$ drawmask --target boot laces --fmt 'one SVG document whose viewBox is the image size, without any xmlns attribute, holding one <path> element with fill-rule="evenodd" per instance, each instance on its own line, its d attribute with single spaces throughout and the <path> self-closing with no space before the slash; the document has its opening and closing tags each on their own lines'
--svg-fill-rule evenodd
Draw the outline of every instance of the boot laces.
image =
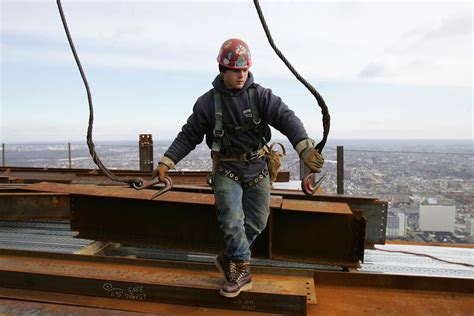
<svg viewBox="0 0 474 316">
<path fill-rule="evenodd" d="M 230 275 L 229 279 L 234 282 L 239 282 L 246 274 L 248 270 L 249 263 L 247 262 L 238 262 L 230 261 L 229 269 Z"/>
</svg>

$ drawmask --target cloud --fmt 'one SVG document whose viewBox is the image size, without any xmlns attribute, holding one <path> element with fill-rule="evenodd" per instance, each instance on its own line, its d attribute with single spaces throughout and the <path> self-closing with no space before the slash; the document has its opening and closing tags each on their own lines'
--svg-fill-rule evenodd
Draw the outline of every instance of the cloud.
<svg viewBox="0 0 474 316">
<path fill-rule="evenodd" d="M 472 21 L 472 15 L 465 13 L 470 3 L 378 3 L 356 2 L 342 3 L 293 1 L 289 2 L 262 2 L 262 8 L 276 43 L 297 70 L 304 76 L 317 80 L 371 80 L 409 84 L 470 85 L 472 31 L 467 29 Z M 65 1 L 63 5 L 75 44 L 82 61 L 90 67 L 177 70 L 191 70 L 197 72 L 215 72 L 215 56 L 220 43 L 228 37 L 240 37 L 249 42 L 255 62 L 254 71 L 267 76 L 288 77 L 290 73 L 269 47 L 252 2 L 177 2 L 167 1 L 125 2 L 116 1 L 84 2 Z M 2 2 L 2 41 L 12 49 L 3 51 L 2 64 L 9 61 L 35 63 L 39 60 L 58 63 L 60 51 L 69 52 L 57 10 L 53 2 L 31 3 Z M 422 59 L 424 66 L 411 68 L 407 65 Z M 232 15 L 221 14 L 228 11 L 232 6 Z M 439 74 L 432 76 L 434 68 Z"/>
<path fill-rule="evenodd" d="M 464 86 L 472 86 L 472 15 L 464 12 L 458 12 L 445 16 L 439 12 L 433 15 L 432 19 L 428 19 L 423 15 L 420 22 L 399 34 L 397 38 L 392 37 L 391 42 L 387 42 L 379 54 L 362 66 L 358 74 L 359 78 L 388 82 L 410 84 L 422 84 Z"/>
<path fill-rule="evenodd" d="M 387 76 L 388 72 L 384 65 L 380 63 L 376 62 L 372 62 L 368 64 L 359 72 L 358 77 L 363 78 L 374 78 Z"/>
<path fill-rule="evenodd" d="M 429 31 L 424 35 L 424 39 L 429 40 L 444 38 L 455 36 L 472 36 L 472 15 L 465 14 L 458 16 L 450 17 L 446 19 L 438 26 Z"/>
</svg>

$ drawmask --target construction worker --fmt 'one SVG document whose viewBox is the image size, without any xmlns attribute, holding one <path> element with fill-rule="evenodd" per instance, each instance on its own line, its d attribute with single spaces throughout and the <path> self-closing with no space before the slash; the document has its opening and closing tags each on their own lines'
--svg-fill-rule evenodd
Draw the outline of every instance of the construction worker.
<svg viewBox="0 0 474 316">
<path fill-rule="evenodd" d="M 252 277 L 250 269 L 250 247 L 255 239 L 266 227 L 269 214 L 270 185 L 264 147 L 271 137 L 269 125 L 274 127 L 287 137 L 309 169 L 314 172 L 320 172 L 324 162 L 322 155 L 315 150 L 313 140 L 309 138 L 302 123 L 281 99 L 273 94 L 271 90 L 254 83 L 253 75 L 249 71 L 252 61 L 248 46 L 244 41 L 237 39 L 229 39 L 222 44 L 217 59 L 219 66 L 219 73 L 212 83 L 214 87 L 196 100 L 192 113 L 171 145 L 160 160 L 153 174 L 163 181 L 168 171 L 172 168 L 201 142 L 205 136 L 213 158 L 213 186 L 219 226 L 224 238 L 225 248 L 215 259 L 216 266 L 223 274 L 225 279 L 220 292 L 224 297 L 235 297 L 243 290 L 252 289 Z"/>
</svg>

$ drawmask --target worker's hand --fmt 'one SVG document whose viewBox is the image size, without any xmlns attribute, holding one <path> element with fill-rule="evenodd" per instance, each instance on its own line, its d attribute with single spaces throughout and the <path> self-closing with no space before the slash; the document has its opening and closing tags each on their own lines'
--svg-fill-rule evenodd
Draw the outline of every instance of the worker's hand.
<svg viewBox="0 0 474 316">
<path fill-rule="evenodd" d="M 309 138 L 301 141 L 297 144 L 296 149 L 300 157 L 304 162 L 307 167 L 313 172 L 320 173 L 324 163 L 324 157 L 315 149 L 313 140 Z"/>
<path fill-rule="evenodd" d="M 175 164 L 172 160 L 165 156 L 160 159 L 160 161 L 157 167 L 153 172 L 152 176 L 156 177 L 158 176 L 160 181 L 164 183 L 165 177 L 166 177 L 169 170 L 173 168 Z"/>
<path fill-rule="evenodd" d="M 303 160 L 306 166 L 313 172 L 317 173 L 321 172 L 321 170 L 324 164 L 324 157 L 314 148 L 312 148 L 305 153 Z"/>
</svg>

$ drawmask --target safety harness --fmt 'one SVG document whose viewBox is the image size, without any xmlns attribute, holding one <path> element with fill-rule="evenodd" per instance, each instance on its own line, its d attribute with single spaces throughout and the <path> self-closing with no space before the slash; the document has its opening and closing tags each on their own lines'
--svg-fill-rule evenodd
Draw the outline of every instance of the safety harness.
<svg viewBox="0 0 474 316">
<path fill-rule="evenodd" d="M 247 95 L 249 100 L 250 108 L 252 115 L 252 121 L 248 122 L 241 126 L 235 126 L 223 123 L 222 102 L 222 97 L 220 92 L 215 89 L 212 90 L 214 103 L 215 117 L 215 127 L 213 131 L 213 142 L 211 150 L 211 156 L 213 161 L 212 168 L 212 176 L 217 171 L 240 184 L 245 188 L 252 187 L 269 174 L 268 171 L 263 169 L 251 182 L 242 183 L 242 179 L 237 176 L 234 171 L 221 167 L 217 167 L 219 161 L 250 161 L 262 158 L 266 152 L 265 148 L 266 144 L 265 135 L 265 124 L 261 122 L 260 114 L 257 107 L 256 89 L 253 85 L 247 89 Z M 262 147 L 254 151 L 241 154 L 230 154 L 226 153 L 227 149 L 231 147 L 229 136 L 231 134 L 238 136 L 249 131 L 253 131 L 257 136 L 262 145 Z"/>
<path fill-rule="evenodd" d="M 255 86 L 252 86 L 247 89 L 247 95 L 249 100 L 250 108 L 252 115 L 252 122 L 248 122 L 241 126 L 234 126 L 227 123 L 224 127 L 222 108 L 222 98 L 221 93 L 217 90 L 213 88 L 213 94 L 215 114 L 215 127 L 213 131 L 213 136 L 212 152 L 213 156 L 219 152 L 220 160 L 230 160 L 245 161 L 257 159 L 263 157 L 258 155 L 259 150 L 239 155 L 231 155 L 222 153 L 222 150 L 226 151 L 231 146 L 229 138 L 229 133 L 238 136 L 249 131 L 253 131 L 257 135 L 258 139 L 262 142 L 262 146 L 266 144 L 265 136 L 264 125 L 261 120 L 259 112 L 256 103 L 256 90 Z"/>
</svg>

